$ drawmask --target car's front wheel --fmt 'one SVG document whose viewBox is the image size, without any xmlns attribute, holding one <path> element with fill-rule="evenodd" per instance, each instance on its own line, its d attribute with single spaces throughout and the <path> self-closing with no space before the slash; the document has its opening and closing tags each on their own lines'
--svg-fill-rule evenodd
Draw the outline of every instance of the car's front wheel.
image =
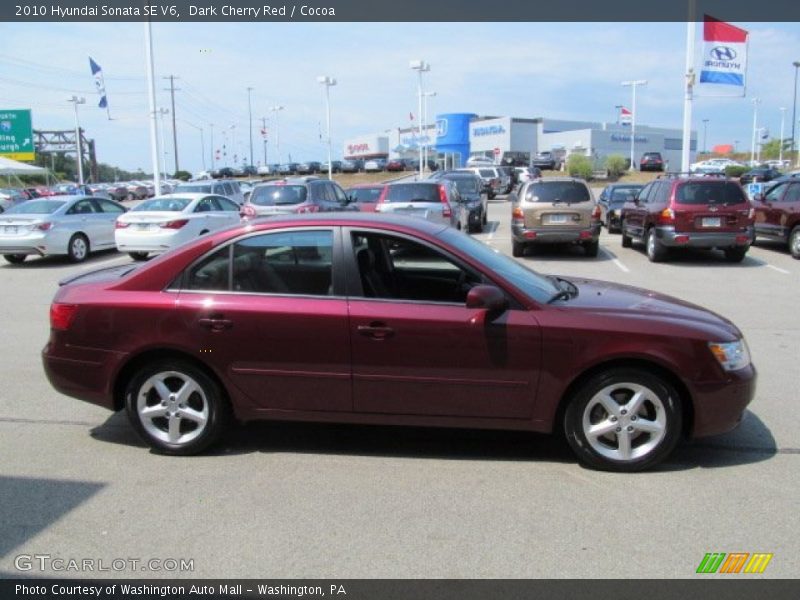
<svg viewBox="0 0 800 600">
<path fill-rule="evenodd" d="M 596 469 L 625 472 L 640 471 L 653 466 L 663 460 L 673 449 L 679 440 L 681 431 L 681 402 L 674 388 L 662 378 L 640 369 L 618 368 L 595 375 L 579 388 L 565 410 L 564 429 L 569 443 L 581 463 Z"/>
<path fill-rule="evenodd" d="M 164 453 L 178 455 L 188 455 L 200 452 L 215 442 L 228 424 L 230 412 L 229 406 L 219 385 L 200 368 L 188 362 L 168 359 L 154 362 L 142 368 L 130 381 L 125 392 L 125 403 L 128 416 L 137 433 L 153 448 Z"/>
<path fill-rule="evenodd" d="M 70 261 L 78 263 L 79 262 L 83 262 L 88 257 L 90 249 L 89 241 L 85 235 L 78 232 L 71 237 L 68 243 L 67 251 Z"/>
<path fill-rule="evenodd" d="M 789 247 L 792 257 L 796 259 L 800 259 L 800 225 L 794 227 L 790 235 L 789 242 Z"/>
<path fill-rule="evenodd" d="M 147 260 L 148 256 L 148 252 L 130 252 L 129 255 L 134 261 L 143 261 Z"/>
</svg>

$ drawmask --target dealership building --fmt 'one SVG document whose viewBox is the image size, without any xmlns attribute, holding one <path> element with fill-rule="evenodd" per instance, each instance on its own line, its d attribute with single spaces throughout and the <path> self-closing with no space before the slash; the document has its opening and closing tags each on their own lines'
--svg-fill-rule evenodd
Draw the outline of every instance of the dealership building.
<svg viewBox="0 0 800 600">
<path fill-rule="evenodd" d="M 348 140 L 344 144 L 343 153 L 345 158 L 418 158 L 421 148 L 427 148 L 428 158 L 435 161 L 443 168 L 463 167 L 469 157 L 478 156 L 492 157 L 498 164 L 502 159 L 512 157 L 525 164 L 536 152 L 550 150 L 563 155 L 580 154 L 591 157 L 599 166 L 608 155 L 616 154 L 629 158 L 631 145 L 631 126 L 615 123 L 561 120 L 546 118 L 528 118 L 481 116 L 470 113 L 446 113 L 437 115 L 434 122 L 424 128 L 422 134 L 414 127 L 389 129 L 381 133 L 362 136 Z M 634 143 L 634 158 L 637 163 L 644 152 L 660 152 L 666 163 L 676 169 L 681 165 L 682 129 L 651 127 L 637 124 Z M 696 151 L 696 133 L 692 131 L 690 153 L 693 161 Z"/>
</svg>

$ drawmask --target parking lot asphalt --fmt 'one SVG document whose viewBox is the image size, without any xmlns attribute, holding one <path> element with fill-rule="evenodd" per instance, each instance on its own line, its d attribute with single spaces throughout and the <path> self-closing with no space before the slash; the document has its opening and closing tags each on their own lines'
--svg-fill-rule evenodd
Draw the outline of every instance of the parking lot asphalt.
<svg viewBox="0 0 800 600">
<path fill-rule="evenodd" d="M 741 264 L 729 264 L 719 252 L 696 252 L 660 265 L 649 263 L 641 247 L 621 249 L 620 237 L 602 232 L 600 256 L 587 259 L 580 248 L 538 250 L 520 259 L 540 272 L 602 279 L 654 289 L 710 308 L 735 322 L 746 336 L 759 376 L 757 393 L 740 428 L 728 434 L 684 444 L 656 471 L 630 475 L 597 472 L 581 468 L 560 439 L 524 433 L 279 423 L 239 425 L 211 453 L 189 458 L 159 456 L 145 449 L 123 416 L 58 394 L 45 379 L 39 354 L 48 337 L 48 307 L 59 280 L 73 273 L 131 260 L 114 252 L 100 253 L 79 266 L 58 258 L 32 259 L 19 266 L 0 265 L 1 315 L 4 331 L 0 372 L 0 576 L 133 577 L 527 578 L 550 577 L 691 578 L 706 552 L 766 552 L 775 554 L 762 577 L 800 577 L 800 542 L 795 523 L 800 502 L 800 444 L 798 440 L 800 372 L 794 363 L 800 349 L 797 300 L 800 289 L 800 263 L 779 245 L 759 243 Z M 17 570 L 18 556 L 43 555 L 71 559 L 193 560 L 192 571 L 141 570 L 141 566 L 98 572 Z M 477 238 L 510 255 L 509 203 L 500 197 L 490 202 L 489 228 Z"/>
</svg>

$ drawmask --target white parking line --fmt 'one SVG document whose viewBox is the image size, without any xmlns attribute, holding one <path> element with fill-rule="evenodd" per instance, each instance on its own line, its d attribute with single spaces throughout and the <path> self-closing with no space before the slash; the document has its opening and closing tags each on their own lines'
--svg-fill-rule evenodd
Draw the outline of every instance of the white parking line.
<svg viewBox="0 0 800 600">
<path fill-rule="evenodd" d="M 606 256 L 610 258 L 615 265 L 621 270 L 626 273 L 630 273 L 630 269 L 626 266 L 617 258 L 612 254 L 604 249 L 605 248 L 600 248 L 601 252 Z"/>
<path fill-rule="evenodd" d="M 790 275 L 791 273 L 790 271 L 777 267 L 767 263 L 763 264 L 768 268 L 772 269 L 783 274 Z"/>
</svg>

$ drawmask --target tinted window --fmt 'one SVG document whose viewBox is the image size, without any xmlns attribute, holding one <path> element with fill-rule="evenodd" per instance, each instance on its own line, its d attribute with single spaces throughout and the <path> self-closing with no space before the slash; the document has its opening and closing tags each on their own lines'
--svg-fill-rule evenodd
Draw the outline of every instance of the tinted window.
<svg viewBox="0 0 800 600">
<path fill-rule="evenodd" d="M 51 214 L 63 206 L 66 203 L 62 201 L 36 200 L 32 200 L 14 206 L 6 210 L 4 214 Z"/>
<path fill-rule="evenodd" d="M 800 199 L 800 184 L 796 183 L 790 186 L 788 191 L 784 197 L 782 201 L 789 202 L 798 202 Z"/>
<path fill-rule="evenodd" d="M 649 197 L 653 190 L 654 184 L 652 183 L 645 186 L 641 191 L 639 195 L 639 199 L 641 203 L 646 203 Z"/>
<path fill-rule="evenodd" d="M 746 203 L 747 201 L 741 188 L 737 184 L 728 182 L 691 182 L 681 185 L 678 189 L 676 195 L 676 201 L 681 204 L 688 204 L 692 205 L 703 204 L 720 204 L 731 205 L 735 204 Z"/>
<path fill-rule="evenodd" d="M 215 202 L 213 197 L 206 197 L 201 200 L 196 206 L 193 212 L 198 213 L 215 211 L 219 209 Z"/>
<path fill-rule="evenodd" d="M 440 202 L 439 189 L 439 184 L 427 184 L 420 183 L 416 184 L 405 184 L 391 185 L 388 187 L 387 194 L 385 201 L 390 203 L 405 202 L 418 202 L 433 203 Z"/>
<path fill-rule="evenodd" d="M 227 198 L 218 195 L 215 199 L 219 206 L 220 210 L 227 211 L 232 211 L 237 212 L 241 209 L 236 203 Z"/>
<path fill-rule="evenodd" d="M 105 200 L 97 200 L 97 204 L 101 207 L 102 212 L 107 213 L 118 213 L 120 214 L 125 212 L 124 207 L 118 205 L 112 202 Z"/>
<path fill-rule="evenodd" d="M 641 186 L 632 186 L 628 187 L 621 187 L 613 188 L 610 199 L 612 203 L 623 203 L 629 200 L 629 196 L 633 195 L 638 191 L 642 189 Z"/>
<path fill-rule="evenodd" d="M 788 184 L 786 183 L 776 185 L 768 190 L 765 196 L 765 200 L 772 202 L 778 202 L 783 194 L 787 189 Z"/>
<path fill-rule="evenodd" d="M 348 190 L 350 196 L 356 203 L 376 203 L 384 188 L 382 187 L 359 188 L 355 188 Z"/>
<path fill-rule="evenodd" d="M 665 204 L 669 201 L 669 197 L 671 189 L 671 184 L 667 182 L 660 182 L 654 190 L 653 194 L 651 194 L 651 199 L 650 201 L 654 203 Z"/>
<path fill-rule="evenodd" d="M 568 181 L 555 182 L 550 182 L 534 183 L 528 187 L 525 199 L 531 202 L 566 202 L 568 203 L 585 202 L 592 199 L 586 186 L 580 183 Z"/>
<path fill-rule="evenodd" d="M 331 231 L 321 230 L 317 231 L 285 232 L 271 233 L 251 237 L 236 243 L 234 247 L 233 270 L 233 290 L 246 292 L 308 295 L 330 295 L 332 291 L 332 255 L 333 235 Z"/>
<path fill-rule="evenodd" d="M 73 215 L 78 214 L 91 214 L 97 212 L 93 203 L 91 200 L 86 199 L 77 202 L 68 210 L 67 214 Z"/>
<path fill-rule="evenodd" d="M 257 205 L 264 206 L 301 204 L 306 201 L 307 195 L 306 187 L 301 185 L 262 185 L 254 188 L 250 196 L 250 202 Z"/>
<path fill-rule="evenodd" d="M 195 193 L 212 193 L 212 186 L 209 184 L 179 184 L 176 188 L 176 192 Z"/>
<path fill-rule="evenodd" d="M 495 172 L 491 169 L 479 169 L 479 173 L 481 177 L 488 178 L 494 178 L 495 176 Z"/>
<path fill-rule="evenodd" d="M 149 211 L 166 211 L 175 212 L 184 210 L 192 200 L 191 198 L 179 197 L 161 197 L 144 201 L 130 210 L 134 212 Z"/>
<path fill-rule="evenodd" d="M 448 179 L 454 182 L 458 191 L 463 194 L 466 193 L 476 193 L 480 192 L 481 187 L 476 178 L 470 177 L 448 177 Z"/>
<path fill-rule="evenodd" d="M 186 285 L 187 289 L 195 290 L 226 291 L 229 289 L 229 253 L 230 247 L 226 247 L 218 251 L 191 267 L 187 275 L 187 281 Z"/>
<path fill-rule="evenodd" d="M 340 186 L 335 184 L 331 184 L 332 190 L 334 194 L 335 201 L 341 204 L 345 204 L 347 201 L 347 196 L 344 191 Z"/>
</svg>

